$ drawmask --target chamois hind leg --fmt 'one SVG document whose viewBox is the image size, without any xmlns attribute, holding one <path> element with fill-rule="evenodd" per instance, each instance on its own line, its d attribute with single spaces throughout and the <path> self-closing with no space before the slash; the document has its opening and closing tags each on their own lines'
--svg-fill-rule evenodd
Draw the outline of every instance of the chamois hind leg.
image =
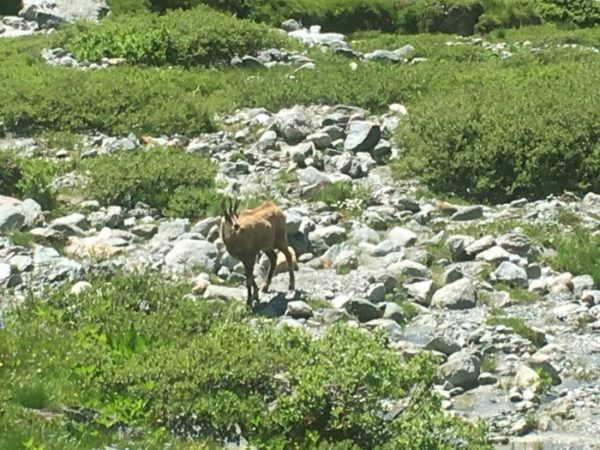
<svg viewBox="0 0 600 450">
<path fill-rule="evenodd" d="M 289 290 L 291 291 L 295 290 L 295 283 L 294 266 L 293 259 L 288 247 L 287 242 L 277 248 L 285 255 L 288 266 L 289 278 Z"/>
<path fill-rule="evenodd" d="M 263 292 L 267 292 L 272 280 L 273 275 L 276 268 L 277 262 L 277 257 L 275 251 L 272 249 L 268 250 L 265 250 L 265 253 L 269 259 L 270 264 L 267 276 L 263 284 L 262 288 Z"/>
</svg>

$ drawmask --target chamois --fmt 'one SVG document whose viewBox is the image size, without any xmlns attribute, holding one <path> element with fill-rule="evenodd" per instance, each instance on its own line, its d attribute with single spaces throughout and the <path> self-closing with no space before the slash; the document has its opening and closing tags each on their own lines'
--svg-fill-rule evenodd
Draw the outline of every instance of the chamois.
<svg viewBox="0 0 600 450">
<path fill-rule="evenodd" d="M 282 210 L 270 200 L 253 209 L 237 212 L 240 204 L 239 199 L 234 202 L 230 199 L 228 208 L 224 200 L 221 205 L 222 217 L 219 230 L 221 238 L 230 254 L 243 263 L 245 270 L 247 293 L 247 305 L 252 307 L 253 298 L 258 300 L 258 290 L 253 273 L 257 255 L 260 251 L 264 251 L 270 261 L 270 265 L 267 277 L 262 287 L 263 292 L 268 291 L 277 263 L 277 258 L 275 250 L 280 250 L 285 256 L 288 264 L 289 276 L 289 290 L 295 290 L 294 266 L 292 256 L 288 248 L 286 229 L 286 218 Z"/>
</svg>

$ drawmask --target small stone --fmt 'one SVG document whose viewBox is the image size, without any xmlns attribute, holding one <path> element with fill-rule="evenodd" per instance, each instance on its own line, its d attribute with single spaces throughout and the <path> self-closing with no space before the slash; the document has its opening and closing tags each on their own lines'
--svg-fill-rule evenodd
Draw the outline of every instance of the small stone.
<svg viewBox="0 0 600 450">
<path fill-rule="evenodd" d="M 528 365 L 522 364 L 517 369 L 515 376 L 513 380 L 513 386 L 522 390 L 527 389 L 531 389 L 535 392 L 539 392 L 541 385 L 541 380 L 539 374 Z"/>
<path fill-rule="evenodd" d="M 444 284 L 449 284 L 454 282 L 465 277 L 465 275 L 461 269 L 456 265 L 449 265 L 444 271 L 442 275 L 442 279 Z"/>
<path fill-rule="evenodd" d="M 365 299 L 359 298 L 353 298 L 344 304 L 344 308 L 351 314 L 357 317 L 360 322 L 368 322 L 368 321 L 380 318 L 382 314 L 381 310 L 375 305 L 369 301 Z"/>
<path fill-rule="evenodd" d="M 399 262 L 391 264 L 387 269 L 387 272 L 397 277 L 402 276 L 410 277 L 425 278 L 428 276 L 428 272 L 427 267 L 417 262 L 409 260 L 404 260 Z"/>
<path fill-rule="evenodd" d="M 501 282 L 505 282 L 513 285 L 527 287 L 528 281 L 527 274 L 525 269 L 513 263 L 508 261 L 503 261 L 500 265 L 495 272 L 496 279 Z"/>
<path fill-rule="evenodd" d="M 438 373 L 441 378 L 448 381 L 456 387 L 460 387 L 466 390 L 473 388 L 477 385 L 477 381 L 480 371 L 481 362 L 479 358 L 473 354 L 467 351 L 463 351 L 452 354 L 449 358 L 447 362 L 438 367 Z"/>
<path fill-rule="evenodd" d="M 495 241 L 494 237 L 490 235 L 485 236 L 476 240 L 465 248 L 465 252 L 470 255 L 475 255 L 494 246 L 495 245 Z"/>
<path fill-rule="evenodd" d="M 519 436 L 523 436 L 527 434 L 532 431 L 533 431 L 534 427 L 532 422 L 525 419 L 519 419 L 512 427 L 510 432 L 514 435 Z"/>
<path fill-rule="evenodd" d="M 503 248 L 497 245 L 483 251 L 476 256 L 476 260 L 480 261 L 484 261 L 493 264 L 499 264 L 510 259 L 510 253 Z"/>
<path fill-rule="evenodd" d="M 458 262 L 463 261 L 467 261 L 472 259 L 471 255 L 466 252 L 466 248 L 474 242 L 474 238 L 470 236 L 462 235 L 454 235 L 447 238 L 446 245 L 451 254 L 452 260 Z"/>
<path fill-rule="evenodd" d="M 475 307 L 476 298 L 475 297 L 475 291 L 471 280 L 466 278 L 454 282 L 439 289 L 433 294 L 431 305 L 437 307 L 451 309 L 466 309 Z"/>
<path fill-rule="evenodd" d="M 285 315 L 298 319 L 304 318 L 305 319 L 312 317 L 313 311 L 311 307 L 307 303 L 303 301 L 298 300 L 296 301 L 291 301 L 288 303 Z"/>
<path fill-rule="evenodd" d="M 377 303 L 381 302 L 385 300 L 386 290 L 384 283 L 376 283 L 369 286 L 365 294 L 365 296 L 369 301 Z"/>
<path fill-rule="evenodd" d="M 396 246 L 404 247 L 408 247 L 413 245 L 418 241 L 418 236 L 412 231 L 402 227 L 395 227 L 391 229 L 387 236 L 387 240 L 391 242 Z"/>
<path fill-rule="evenodd" d="M 406 317 L 404 311 L 398 304 L 391 302 L 386 302 L 384 307 L 383 314 L 382 318 L 386 319 L 390 319 L 395 321 L 400 324 L 404 323 L 406 321 Z"/>
<path fill-rule="evenodd" d="M 70 291 L 73 294 L 78 295 L 86 290 L 90 289 L 92 287 L 91 283 L 84 281 L 79 281 L 73 285 Z"/>
<path fill-rule="evenodd" d="M 344 142 L 344 150 L 352 152 L 365 151 L 370 151 L 375 147 L 381 137 L 381 131 L 379 125 L 365 121 L 354 121 L 349 123 L 346 132 L 346 138 Z"/>
<path fill-rule="evenodd" d="M 497 377 L 491 373 L 487 372 L 483 372 L 479 375 L 478 380 L 478 384 L 481 385 L 492 385 L 497 383 L 498 381 Z"/>
<path fill-rule="evenodd" d="M 461 350 L 461 347 L 459 343 L 445 336 L 436 336 L 424 347 L 430 350 L 438 351 L 448 356 Z"/>
<path fill-rule="evenodd" d="M 436 287 L 432 280 L 418 281 L 420 282 L 410 283 L 404 284 L 403 286 L 407 291 L 408 295 L 413 298 L 419 303 L 423 305 L 429 305 L 431 301 L 433 294 L 435 293 Z"/>
<path fill-rule="evenodd" d="M 325 149 L 331 146 L 332 142 L 332 138 L 328 133 L 324 132 L 318 132 L 308 135 L 306 138 L 307 141 L 312 143 L 316 149 L 321 149 L 319 150 Z"/>
<path fill-rule="evenodd" d="M 451 216 L 451 220 L 456 221 L 466 221 L 475 220 L 483 217 L 483 207 L 479 205 L 474 205 L 476 206 L 461 207 Z"/>
</svg>

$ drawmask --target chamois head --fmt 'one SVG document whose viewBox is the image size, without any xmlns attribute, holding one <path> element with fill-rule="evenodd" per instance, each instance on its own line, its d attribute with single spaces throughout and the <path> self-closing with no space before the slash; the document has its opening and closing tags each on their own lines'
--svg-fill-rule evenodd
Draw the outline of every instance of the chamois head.
<svg viewBox="0 0 600 450">
<path fill-rule="evenodd" d="M 232 231 L 238 231 L 240 227 L 239 222 L 239 212 L 240 200 L 236 199 L 235 201 L 231 199 L 221 201 L 221 212 L 222 218 L 221 222 L 224 229 L 230 232 Z"/>
</svg>

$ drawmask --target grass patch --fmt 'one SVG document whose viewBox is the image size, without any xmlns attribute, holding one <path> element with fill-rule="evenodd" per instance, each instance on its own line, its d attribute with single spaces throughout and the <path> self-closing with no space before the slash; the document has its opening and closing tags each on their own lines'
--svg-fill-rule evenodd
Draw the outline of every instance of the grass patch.
<svg viewBox="0 0 600 450">
<path fill-rule="evenodd" d="M 49 396 L 42 384 L 37 384 L 33 385 L 29 385 L 17 388 L 14 394 L 14 400 L 23 407 L 33 409 L 41 409 L 47 407 L 49 404 Z"/>
<path fill-rule="evenodd" d="M 13 244 L 13 245 L 20 246 L 28 248 L 32 247 L 35 241 L 34 236 L 28 232 L 24 231 L 14 230 L 9 233 L 9 238 Z"/>
<path fill-rule="evenodd" d="M 359 216 L 363 213 L 365 208 L 370 200 L 372 195 L 370 189 L 362 186 L 353 185 L 349 182 L 339 181 L 324 186 L 317 190 L 311 197 L 313 201 L 317 201 L 324 202 L 329 207 L 338 211 L 347 217 Z"/>
<path fill-rule="evenodd" d="M 417 307 L 413 304 L 401 290 L 397 289 L 392 293 L 386 295 L 385 301 L 395 303 L 401 308 L 404 320 L 403 321 L 404 323 L 408 323 L 418 315 L 419 311 Z"/>
<path fill-rule="evenodd" d="M 5 327 L 0 330 L 0 377 L 11 382 L 0 384 L 3 413 L 0 417 L 0 449 L 32 439 L 48 448 L 97 448 L 99 442 L 160 449 L 170 444 L 182 449 L 178 434 L 186 433 L 199 445 L 208 441 L 237 436 L 237 426 L 250 443 L 262 448 L 312 448 L 337 445 L 346 448 L 421 448 L 452 449 L 458 441 L 475 449 L 492 448 L 485 443 L 484 430 L 446 416 L 430 388 L 435 382 L 435 363 L 422 353 L 405 363 L 379 335 L 369 335 L 341 324 L 329 328 L 318 340 L 297 329 L 276 327 L 272 322 L 252 320 L 242 305 L 208 301 L 192 302 L 183 297 L 189 288 L 183 284 L 167 284 L 152 276 L 133 275 L 94 281 L 94 287 L 77 296 L 69 294 L 68 286 L 46 294 L 44 299 L 27 299 L 19 309 L 5 316 Z M 42 384 L 51 397 L 42 401 L 37 393 L 24 402 L 34 407 L 50 404 L 83 407 L 96 411 L 83 424 L 66 415 L 51 421 L 26 419 L 17 390 Z M 401 399 L 416 385 L 412 400 L 402 415 L 386 421 L 380 413 L 380 399 Z M 140 430 L 129 434 L 117 433 L 116 424 Z"/>
<path fill-rule="evenodd" d="M 487 354 L 483 356 L 483 357 L 481 365 L 481 372 L 483 372 L 494 373 L 496 369 L 497 365 L 497 361 L 495 355 L 491 354 Z"/>
<path fill-rule="evenodd" d="M 580 227 L 576 227 L 570 232 L 559 235 L 555 238 L 553 246 L 557 252 L 550 259 L 550 264 L 558 270 L 567 271 L 577 275 L 587 274 L 592 276 L 596 285 L 600 285 L 600 235 L 593 235 L 591 231 Z"/>
<path fill-rule="evenodd" d="M 511 329 L 520 336 L 532 342 L 535 346 L 540 347 L 545 345 L 545 340 L 541 339 L 540 335 L 533 330 L 525 321 L 519 318 L 511 317 L 503 317 L 493 313 L 486 321 L 486 324 L 492 326 L 499 325 L 503 325 Z"/>
<path fill-rule="evenodd" d="M 509 285 L 505 283 L 494 283 L 494 289 L 497 290 L 504 291 L 509 293 L 511 299 L 515 301 L 519 304 L 532 304 L 540 300 L 540 296 L 538 293 L 530 291 L 528 289 L 520 287 L 514 287 Z"/>
</svg>

